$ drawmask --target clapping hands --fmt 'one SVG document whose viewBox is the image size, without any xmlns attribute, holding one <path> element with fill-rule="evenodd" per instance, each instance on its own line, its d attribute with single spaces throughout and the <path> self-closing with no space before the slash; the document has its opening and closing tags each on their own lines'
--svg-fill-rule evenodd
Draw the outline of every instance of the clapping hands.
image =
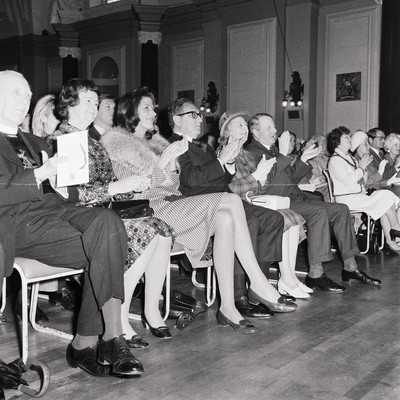
<svg viewBox="0 0 400 400">
<path fill-rule="evenodd" d="M 276 158 L 275 157 L 267 160 L 265 159 L 265 155 L 263 155 L 263 157 L 257 166 L 257 170 L 252 173 L 253 177 L 258 181 L 264 183 L 267 179 L 269 173 L 276 162 Z"/>
<path fill-rule="evenodd" d="M 368 166 L 373 160 L 373 156 L 369 154 L 365 154 L 361 159 L 358 164 L 361 169 L 365 170 Z"/>
<path fill-rule="evenodd" d="M 301 156 L 301 161 L 305 163 L 309 160 L 317 156 L 322 151 L 322 147 L 320 146 L 316 146 L 315 143 L 304 149 L 303 153 Z"/>
<path fill-rule="evenodd" d="M 290 132 L 288 131 L 284 131 L 280 136 L 278 139 L 279 147 L 279 151 L 281 155 L 287 156 L 289 151 L 290 141 Z"/>
<path fill-rule="evenodd" d="M 226 145 L 223 148 L 220 153 L 218 158 L 222 164 L 223 165 L 224 165 L 229 162 L 233 162 L 240 151 L 242 147 L 242 142 L 239 138 L 235 140 L 231 141 Z"/>
<path fill-rule="evenodd" d="M 158 164 L 161 169 L 165 169 L 168 164 L 174 161 L 181 155 L 185 153 L 188 149 L 188 141 L 186 137 L 183 137 L 182 140 L 174 142 L 166 148 L 163 152 L 161 156 Z"/>
</svg>

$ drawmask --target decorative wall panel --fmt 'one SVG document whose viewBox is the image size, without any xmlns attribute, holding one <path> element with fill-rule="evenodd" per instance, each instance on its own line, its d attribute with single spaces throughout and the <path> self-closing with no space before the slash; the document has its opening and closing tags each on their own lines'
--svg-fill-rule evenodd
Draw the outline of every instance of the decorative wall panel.
<svg viewBox="0 0 400 400">
<path fill-rule="evenodd" d="M 246 110 L 253 114 L 257 112 L 267 112 L 274 115 L 275 111 L 276 89 L 275 85 L 276 63 L 276 18 L 244 24 L 232 25 L 228 27 L 228 99 L 227 103 L 230 110 Z"/>
</svg>

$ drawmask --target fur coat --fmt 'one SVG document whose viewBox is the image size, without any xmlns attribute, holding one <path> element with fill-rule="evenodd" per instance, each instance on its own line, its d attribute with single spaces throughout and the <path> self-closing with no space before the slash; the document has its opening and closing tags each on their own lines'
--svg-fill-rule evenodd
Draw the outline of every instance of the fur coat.
<svg viewBox="0 0 400 400">
<path fill-rule="evenodd" d="M 108 153 L 113 163 L 115 169 L 116 165 L 122 166 L 135 175 L 151 175 L 154 169 L 157 165 L 160 157 L 165 148 L 171 144 L 159 134 L 154 135 L 151 140 L 141 139 L 136 137 L 131 133 L 126 130 L 119 128 L 112 128 L 103 134 L 101 141 Z"/>
</svg>

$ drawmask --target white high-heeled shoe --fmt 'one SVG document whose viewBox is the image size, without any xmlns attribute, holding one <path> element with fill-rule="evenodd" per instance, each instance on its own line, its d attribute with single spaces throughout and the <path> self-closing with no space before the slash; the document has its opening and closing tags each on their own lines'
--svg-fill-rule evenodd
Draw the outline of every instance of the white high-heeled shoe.
<svg viewBox="0 0 400 400">
<path fill-rule="evenodd" d="M 301 282 L 299 283 L 298 284 L 298 285 L 304 292 L 309 293 L 309 294 L 314 292 L 314 290 Z"/>
<path fill-rule="evenodd" d="M 294 289 L 289 288 L 281 279 L 278 282 L 278 291 L 282 294 L 287 294 L 294 297 L 298 299 L 305 299 L 311 297 L 308 293 L 304 291 L 298 286 Z"/>
</svg>

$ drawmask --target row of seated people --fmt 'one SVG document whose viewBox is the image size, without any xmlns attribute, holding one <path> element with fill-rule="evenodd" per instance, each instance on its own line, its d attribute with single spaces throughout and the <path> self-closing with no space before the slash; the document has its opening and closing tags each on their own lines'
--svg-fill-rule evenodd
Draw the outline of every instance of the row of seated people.
<svg viewBox="0 0 400 400">
<path fill-rule="evenodd" d="M 5 254 L 4 274 L 9 276 L 14 256 L 33 258 L 51 265 L 85 269 L 82 306 L 79 315 L 76 336 L 66 352 L 69 365 L 99 376 L 113 374 L 122 376 L 143 374 L 143 365 L 130 353 L 130 348 L 147 346 L 137 337 L 128 320 L 129 303 L 134 289 L 141 276 L 145 274 L 145 301 L 144 316 L 153 334 L 164 339 L 172 336 L 161 317 L 158 306 L 173 241 L 180 242 L 193 266 L 208 265 L 210 259 L 204 256 L 212 241 L 213 264 L 217 275 L 221 300 L 217 316 L 218 323 L 244 333 L 255 333 L 259 329 L 245 318 L 268 318 L 275 312 L 290 312 L 297 309 L 296 303 L 284 296 L 270 284 L 262 268 L 274 261 L 279 262 L 281 276 L 277 288 L 297 298 L 307 298 L 315 288 L 340 293 L 346 288 L 328 279 L 321 263 L 332 260 L 330 226 L 336 236 L 343 261 L 342 280 L 356 280 L 368 285 L 379 285 L 381 281 L 370 277 L 358 268 L 355 258 L 359 251 L 348 207 L 343 204 L 326 203 L 316 196 L 301 191 L 296 184 L 313 168 L 308 162 L 320 153 L 321 147 L 309 146 L 293 166 L 287 156 L 290 139 L 288 131 L 279 137 L 279 152 L 275 145 L 277 134 L 272 116 L 263 113 L 250 117 L 245 113 L 225 114 L 221 121 L 221 139 L 217 154 L 209 147 L 196 142 L 201 132 L 202 115 L 193 102 L 185 98 L 174 101 L 169 108 L 169 120 L 174 133 L 168 142 L 154 128 L 156 122 L 155 99 L 147 88 L 136 89 L 123 96 L 116 107 L 115 126 L 89 138 L 90 183 L 76 187 L 56 188 L 54 182 L 57 165 L 66 161 L 55 154 L 58 136 L 86 129 L 95 121 L 99 107 L 99 90 L 92 81 L 74 79 L 67 82 L 56 100 L 56 110 L 61 122 L 57 130 L 47 135 L 47 143 L 36 136 L 22 133 L 18 128 L 29 108 L 31 93 L 29 85 L 23 76 L 13 71 L 0 72 L 0 81 L 5 89 L 0 94 L 0 151 L 2 193 L 0 199 L 2 240 Z M 89 206 L 115 199 L 133 199 L 148 198 L 154 211 L 154 217 L 121 221 L 113 211 Z M 249 191 L 255 194 L 271 194 L 290 197 L 290 209 L 276 211 L 256 206 L 242 200 Z M 298 242 L 304 238 L 304 224 L 307 228 L 309 271 L 304 285 L 294 274 Z M 253 135 L 251 143 L 243 149 L 249 132 Z M 389 233 L 396 235 L 400 231 L 394 223 Z"/>
<path fill-rule="evenodd" d="M 316 142 L 322 146 L 321 154 L 308 162 L 313 166 L 312 173 L 302 179 L 299 183 L 312 183 L 325 200 L 329 201 L 329 195 L 326 181 L 323 171 L 329 169 L 333 184 L 333 190 L 336 201 L 348 205 L 350 209 L 358 209 L 368 213 L 375 220 L 380 220 L 385 237 L 387 249 L 394 254 L 399 254 L 400 247 L 396 240 L 396 232 L 399 226 L 400 214 L 398 195 L 400 186 L 399 167 L 400 135 L 392 133 L 386 137 L 382 129 L 378 128 L 372 128 L 366 133 L 360 130 L 356 131 L 351 135 L 349 130 L 345 126 L 334 129 L 327 139 L 321 135 L 316 135 L 306 142 L 302 148 L 306 148 Z M 296 161 L 302 150 L 292 153 L 292 163 Z M 295 142 L 295 135 L 291 133 L 292 141 Z"/>
</svg>

